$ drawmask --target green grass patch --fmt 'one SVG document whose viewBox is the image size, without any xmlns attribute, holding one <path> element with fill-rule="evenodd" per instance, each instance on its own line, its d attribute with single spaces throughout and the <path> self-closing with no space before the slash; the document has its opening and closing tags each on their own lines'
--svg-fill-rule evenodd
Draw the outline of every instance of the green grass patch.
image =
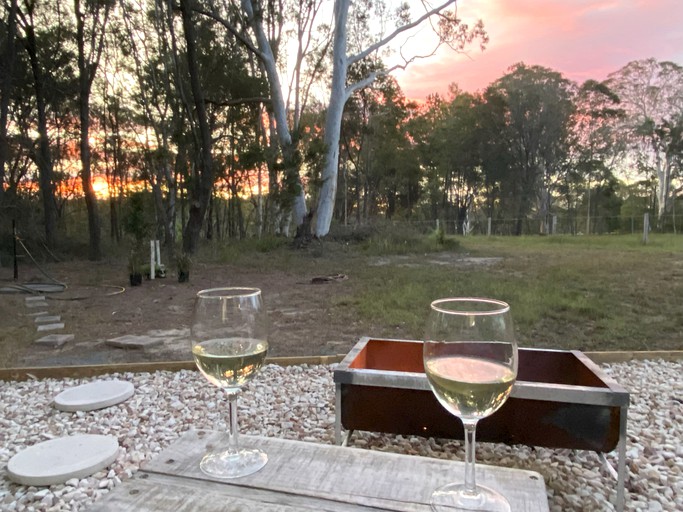
<svg viewBox="0 0 683 512">
<path fill-rule="evenodd" d="M 471 237 L 461 239 L 461 253 L 476 257 L 500 257 L 500 261 L 490 265 L 459 263 L 457 253 L 453 254 L 452 264 L 430 264 L 427 257 L 389 263 L 357 270 L 360 282 L 354 304 L 361 316 L 379 328 L 394 332 L 399 328 L 406 337 L 421 338 L 430 302 L 437 298 L 452 296 L 478 296 L 499 298 L 510 303 L 521 345 L 569 349 L 596 350 L 683 350 L 683 314 L 680 309 L 683 296 L 683 237 L 671 235 L 650 236 L 650 244 L 644 245 L 633 236 L 574 237 Z"/>
<path fill-rule="evenodd" d="M 430 301 L 447 296 L 474 296 L 498 298 L 510 303 L 521 346 L 590 350 L 683 350 L 683 236 L 652 234 L 647 245 L 639 235 L 487 237 L 451 237 L 435 232 L 421 233 L 411 228 L 383 224 L 311 244 L 305 249 L 293 249 L 291 240 L 280 238 L 209 244 L 203 248 L 199 258 L 264 271 L 281 271 L 307 279 L 311 276 L 344 273 L 349 276 L 344 296 L 335 299 L 337 307 L 368 325 L 368 336 L 422 338 Z M 479 258 L 499 258 L 492 263 L 477 263 Z"/>
</svg>

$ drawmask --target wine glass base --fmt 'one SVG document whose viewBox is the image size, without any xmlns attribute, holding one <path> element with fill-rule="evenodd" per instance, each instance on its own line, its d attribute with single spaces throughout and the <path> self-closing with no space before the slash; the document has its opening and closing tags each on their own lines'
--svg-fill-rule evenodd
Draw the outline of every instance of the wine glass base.
<svg viewBox="0 0 683 512">
<path fill-rule="evenodd" d="M 511 508 L 509 503 L 505 497 L 496 491 L 487 487 L 477 485 L 475 494 L 467 492 L 463 484 L 449 484 L 435 490 L 430 501 L 431 509 L 435 512 L 476 511 L 499 512 L 511 512 Z"/>
<path fill-rule="evenodd" d="M 257 449 L 241 449 L 236 452 L 227 451 L 217 452 L 212 452 L 205 455 L 200 463 L 200 469 L 209 476 L 216 478 L 229 479 L 243 477 L 255 473 L 264 467 L 268 459 L 267 454 L 261 450 Z"/>
</svg>

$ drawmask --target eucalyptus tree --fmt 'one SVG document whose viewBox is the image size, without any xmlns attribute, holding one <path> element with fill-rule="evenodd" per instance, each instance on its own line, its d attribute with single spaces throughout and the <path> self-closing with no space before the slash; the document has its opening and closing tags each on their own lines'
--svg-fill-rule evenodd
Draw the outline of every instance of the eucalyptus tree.
<svg viewBox="0 0 683 512">
<path fill-rule="evenodd" d="M 356 179 L 356 186 L 360 187 L 356 194 L 358 199 L 356 207 L 361 208 L 360 200 L 361 194 L 363 199 L 362 212 L 364 217 L 381 213 L 390 219 L 397 213 L 409 218 L 412 214 L 419 196 L 420 170 L 416 152 L 406 128 L 417 106 L 407 100 L 393 77 L 383 77 L 378 80 L 378 85 L 375 89 L 363 91 L 359 98 L 352 99 L 349 106 L 353 107 L 346 118 L 342 147 L 345 149 L 345 155 L 353 164 L 353 175 Z M 355 134 L 349 129 L 356 126 Z"/>
<path fill-rule="evenodd" d="M 98 260 L 102 258 L 101 237 L 101 225 L 96 193 L 93 187 L 91 164 L 90 131 L 90 106 L 92 87 L 100 62 L 105 40 L 105 32 L 110 12 L 116 0 L 88 0 L 84 2 L 80 0 L 74 0 L 73 5 L 76 24 L 75 41 L 77 46 L 78 78 L 78 99 L 80 130 L 81 181 L 87 210 L 89 237 L 89 259 Z"/>
<path fill-rule="evenodd" d="M 396 17 L 400 26 L 388 35 L 382 35 L 370 41 L 365 36 L 363 43 L 355 47 L 348 44 L 351 21 L 370 17 L 372 6 L 364 2 L 353 3 L 349 0 L 335 0 L 334 13 L 332 53 L 332 75 L 324 134 L 326 157 L 322 173 L 322 186 L 318 194 L 316 235 L 323 236 L 328 232 L 333 213 L 336 196 L 341 126 L 344 106 L 354 92 L 369 85 L 381 74 L 387 74 L 397 68 L 404 68 L 417 58 L 433 54 L 435 50 L 405 58 L 403 62 L 390 69 L 371 71 L 353 83 L 347 84 L 350 67 L 376 54 L 397 38 L 424 23 L 439 18 L 436 25 L 440 43 L 446 42 L 459 51 L 476 38 L 487 39 L 480 21 L 472 29 L 458 19 L 453 12 L 446 12 L 447 7 L 455 5 L 455 0 L 449 0 L 435 7 L 423 3 L 424 13 L 412 22 L 409 16 L 409 7 L 406 3 L 400 6 Z M 296 131 L 290 127 L 277 63 L 281 41 L 277 35 L 266 31 L 269 7 L 280 7 L 281 3 L 256 0 L 242 0 L 240 4 L 248 22 L 250 33 L 245 35 L 235 24 L 229 23 L 218 9 L 196 9 L 224 24 L 261 62 L 270 86 L 270 98 L 275 120 L 275 129 L 283 155 L 283 164 L 290 182 L 295 182 L 297 193 L 294 205 L 294 217 L 297 224 L 303 223 L 306 210 L 303 189 L 299 181 L 301 157 L 297 147 Z M 314 53 L 311 80 L 320 73 L 316 70 L 321 70 L 326 46 L 322 37 L 319 51 Z M 299 6 L 312 7 L 319 2 L 299 2 Z M 379 11 L 386 11 L 384 2 L 376 2 Z M 308 32 L 313 25 L 302 24 Z"/>
<path fill-rule="evenodd" d="M 21 219 L 24 212 L 19 208 L 26 190 L 20 190 L 20 184 L 30 178 L 34 168 L 31 158 L 35 153 L 34 135 L 36 126 L 34 113 L 33 84 L 27 56 L 22 50 L 21 32 L 18 26 L 18 3 L 14 2 L 10 5 L 0 4 L 0 13 L 6 14 L 0 17 L 0 190 L 0 229 L 9 227 L 5 219 Z"/>
<path fill-rule="evenodd" d="M 182 4 L 183 38 L 184 47 L 178 44 L 171 24 L 172 55 L 175 61 L 175 75 L 174 86 L 181 97 L 193 144 L 200 156 L 188 181 L 190 198 L 190 213 L 183 235 L 184 251 L 193 252 L 196 248 L 199 233 L 208 212 L 211 212 L 211 200 L 216 180 L 225 177 L 220 165 L 229 173 L 238 169 L 224 156 L 231 151 L 230 146 L 240 141 L 242 134 L 253 130 L 259 119 L 255 113 L 266 100 L 262 78 L 248 75 L 248 56 L 242 45 L 240 32 L 233 33 L 229 27 L 234 28 L 231 22 L 236 14 L 233 10 L 217 13 L 205 9 L 207 5 L 214 6 L 213 2 L 203 3 L 192 0 L 187 0 Z M 207 237 L 212 235 L 212 224 L 207 224 Z M 186 74 L 189 78 L 189 86 L 183 81 Z M 248 121 L 247 126 L 241 123 Z"/>
<path fill-rule="evenodd" d="M 355 214 L 355 221 L 358 226 L 374 212 L 373 192 L 374 188 L 371 182 L 370 159 L 365 156 L 370 152 L 369 145 L 372 132 L 370 127 L 372 112 L 377 110 L 376 105 L 377 95 L 372 89 L 364 89 L 356 93 L 348 102 L 345 109 L 345 117 L 341 132 L 340 149 L 340 166 L 343 170 L 341 178 L 343 193 L 341 199 L 342 203 L 339 207 L 344 225 L 348 224 L 349 218 L 349 209 Z M 317 167 L 316 180 L 311 183 L 311 188 L 320 189 L 320 172 L 325 161 L 319 159 Z M 325 148 L 319 138 L 319 149 L 324 159 Z"/>
<path fill-rule="evenodd" d="M 194 134 L 199 155 L 196 160 L 198 173 L 194 176 L 189 190 L 190 194 L 189 217 L 183 231 L 183 249 L 187 254 L 196 252 L 203 223 L 205 218 L 212 192 L 214 180 L 214 173 L 212 149 L 213 141 L 205 101 L 205 91 L 202 85 L 198 61 L 197 34 L 194 17 L 193 6 L 193 0 L 180 0 L 180 7 L 186 51 L 186 61 L 190 82 L 190 87 L 194 112 L 192 117 L 196 120 L 196 130 Z"/>
<path fill-rule="evenodd" d="M 605 188 L 614 182 L 614 169 L 623 153 L 623 138 L 619 136 L 618 124 L 623 117 L 619 97 L 603 82 L 588 80 L 579 87 L 575 99 L 576 110 L 571 131 L 571 161 L 563 175 L 561 189 L 565 199 L 567 212 L 575 219 L 582 197 L 586 197 L 586 233 L 591 233 L 591 213 L 600 206 L 593 200 L 592 187 Z M 573 230 L 579 229 L 577 225 L 572 225 Z M 596 195 L 594 199 L 599 199 L 601 195 Z"/>
<path fill-rule="evenodd" d="M 442 209 L 443 189 L 437 161 L 437 152 L 433 145 L 439 139 L 436 135 L 436 127 L 441 125 L 445 121 L 448 105 L 447 100 L 437 92 L 428 96 L 420 112 L 409 121 L 409 133 L 414 146 L 422 173 L 421 191 L 423 215 L 430 219 L 437 219 L 442 215 Z"/>
<path fill-rule="evenodd" d="M 265 157 L 258 145 L 260 139 L 263 113 L 262 105 L 267 95 L 267 87 L 262 77 L 249 74 L 249 57 L 236 41 L 219 36 L 221 26 L 214 25 L 203 30 L 204 48 L 212 48 L 200 57 L 202 68 L 211 70 L 204 81 L 207 89 L 207 107 L 211 129 L 214 140 L 214 158 L 217 163 L 215 177 L 216 196 L 228 201 L 216 201 L 215 205 L 227 204 L 227 208 L 222 209 L 212 207 L 210 211 L 215 221 L 215 234 L 242 238 L 246 236 L 248 219 L 245 214 L 243 198 L 253 196 L 253 171 L 263 169 Z M 210 44 L 210 35 L 224 42 L 218 49 Z M 263 191 L 257 192 L 262 185 L 260 180 L 255 184 L 259 202 Z M 211 228 L 211 218 L 206 228 Z"/>
<path fill-rule="evenodd" d="M 436 125 L 431 140 L 441 187 L 440 214 L 445 220 L 455 220 L 458 233 L 465 234 L 465 224 L 476 197 L 479 193 L 482 181 L 479 136 L 479 121 L 478 100 L 476 96 L 459 90 L 456 86 L 451 86 L 451 99 L 444 107 L 443 116 Z"/>
<path fill-rule="evenodd" d="M 299 148 L 300 132 L 300 121 L 309 101 L 311 87 L 324 71 L 324 61 L 329 45 L 326 27 L 319 20 L 323 0 L 294 0 L 287 3 L 283 1 L 241 0 L 238 12 L 235 5 L 225 0 L 212 0 L 206 9 L 195 3 L 195 10 L 221 23 L 258 61 L 257 69 L 265 76 L 269 87 L 268 96 L 268 112 L 272 117 L 270 125 L 274 136 L 270 142 L 277 145 L 276 153 L 281 153 L 282 180 L 278 180 L 275 167 L 272 163 L 269 184 L 272 197 L 276 197 L 280 203 L 281 212 L 275 216 L 289 218 L 287 211 L 291 208 L 295 225 L 301 228 L 306 218 L 307 208 L 304 189 L 301 180 L 302 160 Z M 287 41 L 282 37 L 285 25 L 293 27 L 285 32 L 291 35 L 297 50 L 287 97 L 285 97 L 282 69 L 287 67 L 285 61 L 288 52 L 284 51 Z"/>
<path fill-rule="evenodd" d="M 134 77 L 135 86 L 132 91 L 127 91 L 126 102 L 135 106 L 135 121 L 140 130 L 142 160 L 141 173 L 136 177 L 146 180 L 151 187 L 158 221 L 158 229 L 163 235 L 164 245 L 172 247 L 175 241 L 177 211 L 178 177 L 185 170 L 185 147 L 190 138 L 185 136 L 183 128 L 188 125 L 183 104 L 185 97 L 183 80 L 175 74 L 174 57 L 170 33 L 175 34 L 174 17 L 166 10 L 164 2 L 157 0 L 150 2 L 143 0 L 122 0 L 120 4 L 122 36 L 120 43 L 122 53 L 131 57 L 124 61 L 124 70 Z"/>
<path fill-rule="evenodd" d="M 131 140 L 125 135 L 132 130 L 132 113 L 123 100 L 117 90 L 107 83 L 103 86 L 102 95 L 102 104 L 95 110 L 98 120 L 95 126 L 101 131 L 102 142 L 101 151 L 93 151 L 92 164 L 100 164 L 104 169 L 107 185 L 109 209 L 109 233 L 112 241 L 120 242 L 122 235 L 122 226 L 120 220 L 121 207 L 125 192 L 129 182 L 128 168 L 135 161 L 137 154 Z"/>
<path fill-rule="evenodd" d="M 671 210 L 676 195 L 683 187 L 681 183 L 680 150 L 676 138 L 677 133 L 676 126 L 680 126 L 683 115 L 683 67 L 672 62 L 659 62 L 653 58 L 631 62 L 608 77 L 609 85 L 619 97 L 626 115 L 622 126 L 628 134 L 632 155 L 637 167 L 647 174 L 653 174 L 657 180 L 657 214 L 660 224 L 665 213 Z"/>
<path fill-rule="evenodd" d="M 409 129 L 410 121 L 416 114 L 418 105 L 406 98 L 395 80 L 389 76 L 384 79 L 384 83 L 379 89 L 382 101 L 380 108 L 374 118 L 375 129 L 373 134 L 376 141 L 375 160 L 383 172 L 382 195 L 381 200 L 386 203 L 385 217 L 390 218 L 397 214 L 409 219 L 413 217 L 421 195 L 420 190 L 421 173 L 417 152 L 412 143 Z"/>
<path fill-rule="evenodd" d="M 58 209 L 55 199 L 55 179 L 53 155 L 53 144 L 49 131 L 49 119 L 51 109 L 66 113 L 61 108 L 69 95 L 73 55 L 69 46 L 72 25 L 69 12 L 60 4 L 54 9 L 48 9 L 49 6 L 30 0 L 24 0 L 17 8 L 16 14 L 18 23 L 17 40 L 26 53 L 35 103 L 35 112 L 31 110 L 28 114 L 34 120 L 37 131 L 37 150 L 31 152 L 38 171 L 40 193 L 42 201 L 46 245 L 53 247 L 57 238 Z M 16 72 L 13 78 L 17 78 Z"/>
<path fill-rule="evenodd" d="M 8 128 L 8 117 L 13 87 L 15 63 L 17 59 L 17 15 L 18 7 L 17 0 L 10 0 L 9 5 L 3 3 L 0 7 L 4 12 L 0 24 L 0 36 L 3 40 L 0 44 L 0 69 L 2 73 L 0 80 L 0 214 L 4 205 L 4 187 L 6 171 L 5 167 L 9 159 Z"/>
<path fill-rule="evenodd" d="M 574 110 L 574 85 L 559 73 L 540 66 L 530 66 L 520 63 L 512 67 L 508 73 L 489 86 L 504 98 L 506 111 L 506 131 L 508 136 L 510 163 L 509 172 L 500 185 L 508 188 L 508 194 L 516 201 L 516 234 L 521 234 L 526 216 L 535 208 L 544 233 L 548 230 L 548 216 L 552 207 L 553 193 L 558 184 L 558 178 L 569 156 L 569 128 Z"/>
<path fill-rule="evenodd" d="M 349 35 L 349 19 L 362 19 L 370 16 L 367 3 L 348 0 L 334 0 L 333 47 L 332 55 L 333 63 L 329 98 L 325 123 L 324 140 L 326 151 L 325 165 L 322 174 L 322 185 L 318 201 L 315 233 L 319 238 L 328 234 L 333 215 L 338 181 L 339 145 L 344 106 L 354 92 L 370 85 L 381 75 L 388 74 L 398 68 L 406 68 L 410 63 L 419 58 L 433 55 L 435 49 L 407 57 L 401 62 L 391 67 L 377 70 L 370 68 L 367 74 L 352 82 L 348 81 L 350 68 L 360 62 L 376 54 L 396 40 L 400 35 L 409 33 L 424 23 L 439 20 L 431 25 L 436 29 L 438 39 L 437 46 L 446 43 L 457 51 L 464 49 L 466 45 L 478 38 L 484 44 L 487 38 L 480 20 L 471 28 L 458 18 L 455 11 L 447 11 L 448 7 L 455 6 L 456 0 L 449 0 L 434 6 L 426 2 L 421 2 L 424 11 L 414 20 L 410 18 L 410 6 L 406 3 L 401 4 L 396 14 L 397 28 L 386 34 L 382 34 L 371 40 L 366 37 L 351 42 L 359 42 L 355 46 L 350 44 Z M 353 9 L 359 9 L 367 14 L 357 15 Z M 383 1 L 376 4 L 383 7 Z"/>
<path fill-rule="evenodd" d="M 102 58 L 102 73 L 98 73 L 93 87 L 92 120 L 93 129 L 99 136 L 92 148 L 92 166 L 104 172 L 106 179 L 109 216 L 109 233 L 112 241 L 120 242 L 123 235 L 122 211 L 124 199 L 128 193 L 132 182 L 140 177 L 134 170 L 145 168 L 144 156 L 149 146 L 148 133 L 149 122 L 144 122 L 145 116 L 139 116 L 136 99 L 140 96 L 131 79 L 131 62 L 127 57 L 131 55 L 131 48 L 127 40 L 122 17 L 117 15 L 123 11 L 123 5 L 119 4 L 122 8 L 110 16 Z"/>
<path fill-rule="evenodd" d="M 302 117 L 313 98 L 312 89 L 328 70 L 329 64 L 328 58 L 331 42 L 330 26 L 323 17 L 326 2 L 322 0 L 291 0 L 280 4 L 284 10 L 285 20 L 284 42 L 285 48 L 290 45 L 289 41 L 293 41 L 295 49 L 293 64 L 287 52 L 279 51 L 281 61 L 285 56 L 285 65 L 291 68 L 286 103 L 286 107 L 292 116 L 292 130 L 296 137 L 301 135 Z"/>
<path fill-rule="evenodd" d="M 503 93 L 499 90 L 489 87 L 480 95 L 478 108 L 479 116 L 479 143 L 481 158 L 481 167 L 483 175 L 482 191 L 485 203 L 485 210 L 487 217 L 500 221 L 506 218 L 514 218 L 518 210 L 513 206 L 516 199 L 516 192 L 514 187 L 508 186 L 509 180 L 513 173 L 514 156 L 510 149 L 513 145 L 513 134 L 508 125 L 508 117 L 507 102 Z"/>
<path fill-rule="evenodd" d="M 42 200 L 48 198 L 50 193 L 43 194 L 40 188 L 40 169 L 36 172 L 36 166 L 40 155 L 36 149 L 38 142 L 36 138 L 37 119 L 34 81 L 26 45 L 27 41 L 24 29 L 27 17 L 22 10 L 24 6 L 14 1 L 0 4 L 0 89 L 0 204 L 0 218 L 20 219 L 25 226 L 33 221 L 22 208 L 23 204 L 34 202 L 34 195 L 40 195 Z M 44 32 L 34 30 L 36 42 L 36 62 L 42 58 L 43 48 L 52 46 L 53 39 Z M 48 85 L 39 89 L 47 91 L 43 96 L 44 115 L 46 139 L 51 139 L 48 129 L 52 99 L 49 90 L 54 89 Z M 31 191 L 32 187 L 20 187 L 25 182 L 38 182 L 37 194 Z M 41 211 L 43 228 L 50 226 L 40 208 L 30 208 L 34 211 Z M 54 69 L 46 69 L 42 76 L 49 77 Z M 54 201 L 54 185 L 52 179 L 50 183 Z M 47 243 L 52 243 L 56 233 L 51 232 L 52 240 Z M 58 215 L 55 207 L 55 223 Z M 3 220 L 1 228 L 7 227 Z M 47 154 L 52 160 L 52 151 Z M 45 78 L 45 83 L 49 83 L 49 78 Z M 55 172 L 49 173 L 54 178 Z M 37 17 L 43 17 L 38 12 Z"/>
</svg>

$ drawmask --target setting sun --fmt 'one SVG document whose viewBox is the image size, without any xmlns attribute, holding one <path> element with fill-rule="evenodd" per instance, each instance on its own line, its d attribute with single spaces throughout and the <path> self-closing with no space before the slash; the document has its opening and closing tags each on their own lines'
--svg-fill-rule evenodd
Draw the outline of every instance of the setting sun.
<svg viewBox="0 0 683 512">
<path fill-rule="evenodd" d="M 109 190 L 108 184 L 106 180 L 103 176 L 94 176 L 92 183 L 92 187 L 94 192 L 98 199 L 104 199 L 109 197 Z"/>
</svg>

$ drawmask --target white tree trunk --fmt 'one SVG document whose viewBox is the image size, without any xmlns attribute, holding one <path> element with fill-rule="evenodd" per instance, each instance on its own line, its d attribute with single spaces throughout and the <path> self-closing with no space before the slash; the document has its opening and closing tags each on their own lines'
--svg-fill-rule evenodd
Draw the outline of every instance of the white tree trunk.
<svg viewBox="0 0 683 512">
<path fill-rule="evenodd" d="M 276 131 L 279 143 L 284 153 L 289 153 L 294 151 L 291 134 L 289 128 L 287 116 L 287 111 L 275 58 L 267 36 L 260 20 L 256 20 L 254 16 L 254 0 L 242 0 L 242 6 L 247 15 L 255 35 L 270 87 L 272 109 L 276 120 Z M 302 224 L 307 211 L 305 200 L 305 194 L 299 178 L 298 181 L 300 190 L 294 201 L 293 210 L 294 220 L 297 226 Z"/>
<path fill-rule="evenodd" d="M 347 98 L 346 83 L 348 62 L 347 57 L 347 30 L 346 26 L 350 0 L 336 0 L 334 13 L 335 19 L 333 55 L 333 69 L 330 98 L 326 119 L 324 138 L 326 155 L 322 176 L 322 185 L 318 201 L 317 216 L 315 236 L 322 237 L 328 234 L 333 215 L 336 196 L 341 126 L 343 111 Z"/>
<path fill-rule="evenodd" d="M 335 0 L 334 15 L 333 70 L 329 105 L 326 117 L 324 138 L 326 155 L 322 176 L 322 185 L 318 201 L 315 236 L 322 237 L 328 234 L 334 211 L 338 175 L 339 147 L 343 110 L 346 102 L 354 91 L 372 84 L 378 74 L 374 72 L 354 83 L 346 86 L 347 74 L 349 65 L 360 61 L 375 51 L 385 46 L 400 34 L 416 27 L 432 16 L 455 4 L 456 0 L 445 0 L 439 5 L 428 10 L 420 17 L 414 21 L 401 26 L 382 39 L 371 44 L 354 55 L 347 55 L 347 21 L 351 0 Z M 391 69 L 382 72 L 388 73 Z"/>
<path fill-rule="evenodd" d="M 658 209 L 657 216 L 658 225 L 661 226 L 661 224 L 668 208 L 668 201 L 671 189 L 670 182 L 671 181 L 670 174 L 671 165 L 668 156 L 665 154 L 663 158 L 657 155 L 656 162 L 656 172 L 658 181 L 657 188 Z"/>
</svg>

